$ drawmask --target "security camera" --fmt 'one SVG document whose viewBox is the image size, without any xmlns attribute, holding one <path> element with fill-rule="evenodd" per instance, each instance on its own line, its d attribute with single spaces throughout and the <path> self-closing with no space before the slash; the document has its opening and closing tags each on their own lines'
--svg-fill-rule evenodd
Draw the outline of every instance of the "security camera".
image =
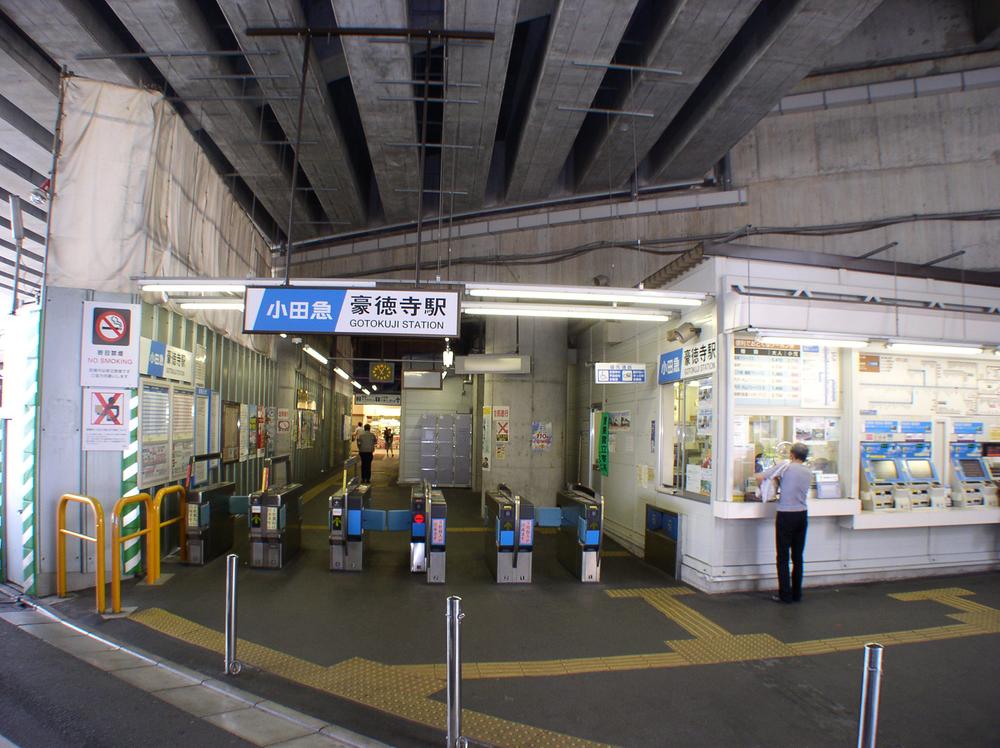
<svg viewBox="0 0 1000 748">
<path fill-rule="evenodd" d="M 696 327 L 689 322 L 683 322 L 680 326 L 669 332 L 667 336 L 668 340 L 682 343 L 686 343 L 698 337 L 701 332 L 701 328 Z"/>
</svg>

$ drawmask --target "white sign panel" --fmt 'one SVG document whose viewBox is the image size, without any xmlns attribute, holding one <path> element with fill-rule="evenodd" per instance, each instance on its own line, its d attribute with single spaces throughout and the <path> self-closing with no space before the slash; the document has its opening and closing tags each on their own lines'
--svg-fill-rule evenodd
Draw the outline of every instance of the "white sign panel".
<svg viewBox="0 0 1000 748">
<path fill-rule="evenodd" d="M 139 329 L 141 305 L 85 301 L 83 307 L 81 366 L 81 385 L 85 387 L 137 387 L 139 367 Z"/>
<path fill-rule="evenodd" d="M 455 292 L 369 289 L 355 290 L 330 288 L 276 287 L 247 287 L 245 296 L 244 317 L 244 333 L 356 334 L 437 337 L 457 337 L 459 328 L 459 295 Z"/>
<path fill-rule="evenodd" d="M 353 397 L 356 405 L 372 405 L 376 404 L 385 405 L 397 406 L 401 405 L 401 394 L 376 394 L 374 393 L 370 395 L 358 394 Z"/>
<path fill-rule="evenodd" d="M 681 369 L 683 378 L 701 377 L 714 373 L 716 369 L 717 359 L 717 342 L 713 340 L 703 343 L 683 347 Z"/>
<path fill-rule="evenodd" d="M 642 363 L 614 363 L 598 362 L 594 364 L 596 384 L 629 384 L 646 382 L 646 365 Z"/>
<path fill-rule="evenodd" d="M 115 389 L 85 388 L 83 399 L 84 407 L 82 449 L 89 451 L 120 451 L 128 448 L 130 442 L 129 421 L 129 389 Z"/>
</svg>

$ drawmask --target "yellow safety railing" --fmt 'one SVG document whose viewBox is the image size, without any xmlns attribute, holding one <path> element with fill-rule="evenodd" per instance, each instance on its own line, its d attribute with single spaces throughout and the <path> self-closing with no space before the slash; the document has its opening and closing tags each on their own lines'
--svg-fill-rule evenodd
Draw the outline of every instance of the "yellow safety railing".
<svg viewBox="0 0 1000 748">
<path fill-rule="evenodd" d="M 186 492 L 183 486 L 179 485 L 163 487 L 157 492 L 152 503 L 152 519 L 150 525 L 156 528 L 152 535 L 154 539 L 150 556 L 150 562 L 152 579 L 150 583 L 154 583 L 160 578 L 161 558 L 161 528 L 179 523 L 180 559 L 186 562 L 186 544 L 185 540 L 186 530 Z M 161 509 L 164 498 L 174 494 L 180 494 L 179 509 L 178 515 L 165 521 L 161 517 Z"/>
<path fill-rule="evenodd" d="M 63 537 L 68 536 L 95 543 L 96 553 L 96 600 L 97 612 L 102 615 L 105 611 L 105 531 L 103 510 L 99 502 L 91 497 L 72 494 L 65 494 L 60 497 L 57 508 L 57 572 L 56 579 L 58 596 L 63 597 L 67 595 L 66 568 L 66 552 Z M 65 513 L 68 503 L 78 503 L 90 507 L 94 513 L 95 527 L 94 537 L 66 529 Z"/>
<path fill-rule="evenodd" d="M 153 538 L 154 530 L 158 530 L 158 524 L 154 519 L 152 497 L 147 493 L 122 497 L 116 504 L 113 510 L 112 523 L 112 577 L 111 581 L 112 595 L 112 613 L 121 613 L 121 567 L 122 545 L 125 541 L 145 536 L 146 552 L 147 558 L 152 559 L 153 555 L 151 551 L 154 544 Z M 136 503 L 141 503 L 145 505 L 146 513 L 146 528 L 126 536 L 121 537 L 122 523 L 121 514 L 125 507 Z M 152 584 L 152 562 L 147 564 L 147 584 Z"/>
</svg>

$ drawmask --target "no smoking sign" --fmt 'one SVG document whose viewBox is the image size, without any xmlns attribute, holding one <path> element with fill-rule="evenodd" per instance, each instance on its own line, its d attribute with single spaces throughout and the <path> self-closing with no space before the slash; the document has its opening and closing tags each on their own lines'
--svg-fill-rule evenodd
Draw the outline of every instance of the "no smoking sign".
<svg viewBox="0 0 1000 748">
<path fill-rule="evenodd" d="M 107 345 L 128 346 L 130 342 L 130 310 L 117 308 L 111 309 L 107 308 L 95 307 L 93 313 L 92 343 L 96 345 Z"/>
</svg>

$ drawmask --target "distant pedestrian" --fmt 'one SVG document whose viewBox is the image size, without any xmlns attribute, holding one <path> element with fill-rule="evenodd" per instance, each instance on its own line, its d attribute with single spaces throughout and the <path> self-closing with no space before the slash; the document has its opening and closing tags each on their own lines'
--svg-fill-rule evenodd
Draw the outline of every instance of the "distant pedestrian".
<svg viewBox="0 0 1000 748">
<path fill-rule="evenodd" d="M 775 477 L 780 486 L 775 525 L 777 574 L 779 585 L 779 594 L 771 598 L 776 602 L 789 603 L 801 601 L 804 566 L 803 558 L 807 529 L 807 497 L 813 474 L 804 464 L 810 450 L 805 444 L 796 443 L 791 447 L 789 463 L 779 463 L 756 475 L 758 484 Z M 789 572 L 789 554 L 792 562 L 791 576 Z"/>
<path fill-rule="evenodd" d="M 363 425 L 360 420 L 357 425 L 352 434 L 352 441 L 354 444 L 354 449 L 357 449 L 357 445 L 358 439 L 363 430 Z"/>
<path fill-rule="evenodd" d="M 389 457 L 393 456 L 393 443 L 394 435 L 392 429 L 388 427 L 384 428 L 383 436 L 386 450 Z"/>
<path fill-rule="evenodd" d="M 377 440 L 376 435 L 372 433 L 370 424 L 365 424 L 361 433 L 357 439 L 360 460 L 361 462 L 361 482 L 367 484 L 371 482 L 372 463 L 375 447 Z"/>
</svg>

